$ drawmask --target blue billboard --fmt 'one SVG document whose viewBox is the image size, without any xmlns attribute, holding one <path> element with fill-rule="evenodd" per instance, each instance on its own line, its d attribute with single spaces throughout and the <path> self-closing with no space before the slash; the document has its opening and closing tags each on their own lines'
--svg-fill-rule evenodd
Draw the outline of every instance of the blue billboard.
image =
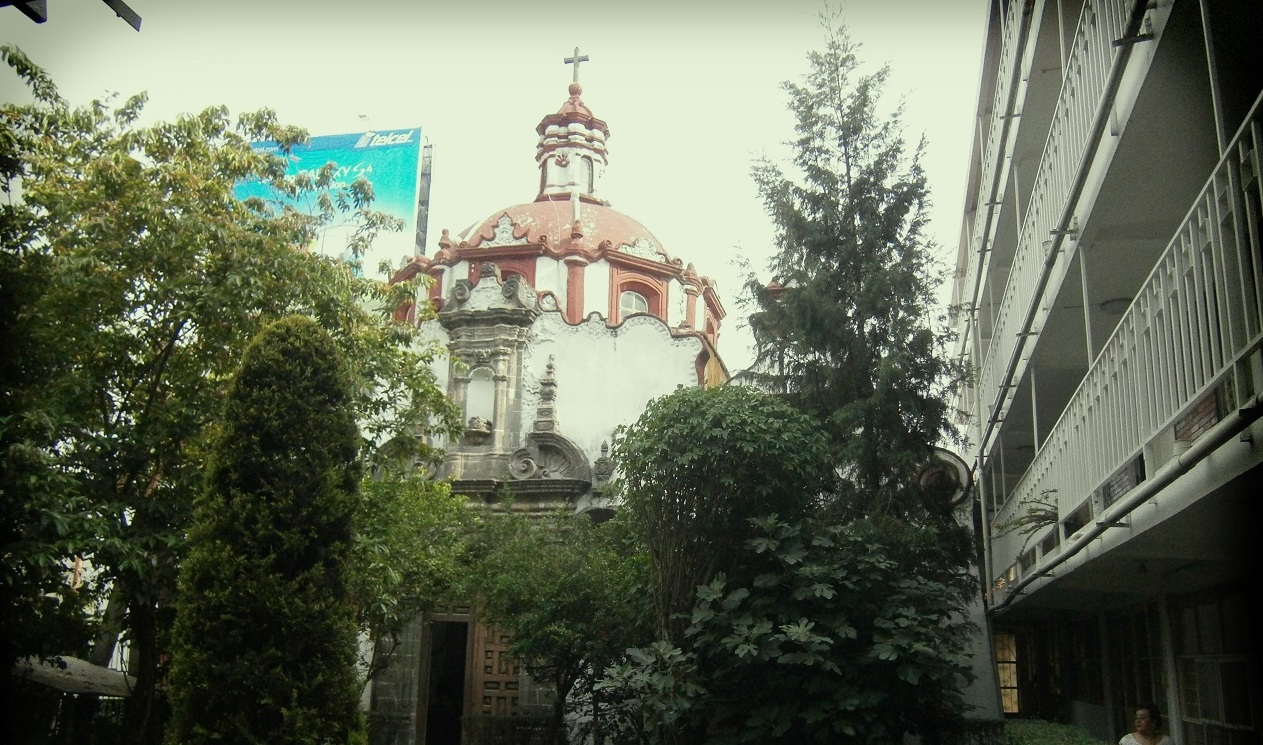
<svg viewBox="0 0 1263 745">
<path fill-rule="evenodd" d="M 420 127 L 408 129 L 374 130 L 346 134 L 311 137 L 308 143 L 292 147 L 287 174 L 318 170 L 331 162 L 336 165 L 332 188 L 346 187 L 362 176 L 372 184 L 375 199 L 370 208 L 402 219 L 404 227 L 400 232 L 383 232 L 376 237 L 371 248 L 361 259 L 363 270 L 369 276 L 377 276 L 378 265 L 384 260 L 396 268 L 402 260 L 423 252 L 416 244 L 418 232 L 418 196 L 421 131 Z M 254 197 L 282 201 L 307 214 L 316 214 L 315 198 L 297 201 L 281 196 L 268 184 L 253 180 L 240 182 L 234 189 L 239 199 Z M 342 224 L 334 223 L 323 230 L 313 250 L 326 255 L 348 258 L 348 247 L 353 227 L 349 222 Z M 279 146 L 272 141 L 253 144 L 256 151 L 279 152 Z"/>
</svg>

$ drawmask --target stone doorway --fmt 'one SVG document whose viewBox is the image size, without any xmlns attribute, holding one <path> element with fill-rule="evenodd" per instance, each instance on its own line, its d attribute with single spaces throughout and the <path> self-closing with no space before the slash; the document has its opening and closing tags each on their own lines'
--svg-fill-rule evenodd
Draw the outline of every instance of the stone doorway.
<svg viewBox="0 0 1263 745">
<path fill-rule="evenodd" d="M 422 641 L 417 724 L 418 745 L 519 745 L 535 742 L 543 731 L 538 711 L 547 711 L 548 706 L 534 706 L 536 716 L 524 716 L 522 697 L 523 674 L 519 665 L 508 656 L 508 636 L 484 625 L 475 623 L 463 612 L 426 615 Z M 548 697 L 536 695 L 544 703 Z M 540 694 L 528 685 L 529 692 Z"/>
<path fill-rule="evenodd" d="M 462 724 L 466 708 L 469 637 L 470 626 L 466 620 L 431 620 L 427 625 L 428 642 L 425 646 L 426 676 L 421 708 L 423 735 L 422 742 L 426 745 L 462 745 Z"/>
</svg>

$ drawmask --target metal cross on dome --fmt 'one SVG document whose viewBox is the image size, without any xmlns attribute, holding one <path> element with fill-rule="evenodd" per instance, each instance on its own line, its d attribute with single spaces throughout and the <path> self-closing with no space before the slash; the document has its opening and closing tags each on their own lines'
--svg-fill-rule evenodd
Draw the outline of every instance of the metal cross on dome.
<svg viewBox="0 0 1263 745">
<path fill-rule="evenodd" d="M 585 55 L 580 56 L 578 47 L 575 47 L 574 52 L 574 56 L 565 58 L 563 60 L 565 64 L 574 64 L 573 82 L 578 83 L 579 71 L 579 67 L 581 62 L 589 61 L 589 57 Z"/>
</svg>

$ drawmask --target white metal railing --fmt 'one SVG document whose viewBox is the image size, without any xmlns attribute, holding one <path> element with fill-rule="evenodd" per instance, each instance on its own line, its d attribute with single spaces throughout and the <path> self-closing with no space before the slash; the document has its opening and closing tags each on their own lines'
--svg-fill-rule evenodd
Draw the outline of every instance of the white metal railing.
<svg viewBox="0 0 1263 745">
<path fill-rule="evenodd" d="M 1011 520 L 1034 498 L 1055 490 L 1059 516 L 1065 517 L 1203 396 L 1225 380 L 1234 366 L 1259 349 L 1263 339 L 1263 171 L 1263 99 L 1261 95 L 1252 111 L 1071 400 L 996 519 L 997 525 Z M 1012 565 L 1024 546 L 1011 534 L 993 539 L 993 568 Z M 1147 464 L 1150 474 L 1163 464 Z"/>
<path fill-rule="evenodd" d="M 981 276 L 985 269 L 986 244 L 989 234 L 994 233 L 994 220 L 1004 179 L 1000 167 L 1013 123 L 1016 94 L 1020 87 L 1018 83 L 1018 54 L 1024 45 L 1029 29 L 1025 8 L 1028 0 L 1011 0 L 1005 12 L 990 121 L 981 159 L 982 170 L 976 203 L 979 207 L 980 214 L 973 224 L 965 274 L 965 287 L 970 288 L 970 297 L 975 297 Z"/>
<path fill-rule="evenodd" d="M 1033 180 L 1033 188 L 1018 237 L 1016 252 L 1003 296 L 997 311 L 992 338 L 977 373 L 978 396 L 992 408 L 986 415 L 994 420 L 1002 417 L 1010 396 L 1018 347 L 1028 333 L 1032 310 L 1042 294 L 1048 275 L 1048 265 L 1056 258 L 1067 213 L 1075 198 L 1104 121 L 1125 47 L 1113 43 L 1125 36 L 1138 0 L 1087 0 L 1075 34 L 1044 150 Z M 982 441 L 979 445 L 985 451 L 989 444 Z M 984 424 L 984 439 L 989 428 Z"/>
</svg>

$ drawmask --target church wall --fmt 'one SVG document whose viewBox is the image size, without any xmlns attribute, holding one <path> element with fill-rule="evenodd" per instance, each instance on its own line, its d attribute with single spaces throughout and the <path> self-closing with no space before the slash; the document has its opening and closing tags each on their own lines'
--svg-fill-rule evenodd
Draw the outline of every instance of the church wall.
<svg viewBox="0 0 1263 745">
<path fill-rule="evenodd" d="M 610 280 L 611 269 L 609 263 L 604 260 L 600 260 L 590 263 L 584 270 L 584 293 L 583 318 L 594 312 L 598 313 L 605 318 L 609 313 Z"/>
<path fill-rule="evenodd" d="M 684 283 L 677 279 L 669 281 L 668 302 L 666 310 L 666 319 L 670 327 L 675 328 L 686 321 L 687 296 L 685 292 Z"/>
<path fill-rule="evenodd" d="M 549 292 L 554 294 L 557 299 L 558 307 L 565 308 L 567 299 L 567 268 L 565 264 L 551 257 L 540 256 L 535 259 L 535 281 L 534 288 L 538 293 Z"/>
<path fill-rule="evenodd" d="M 470 271 L 470 263 L 467 261 L 461 261 L 454 264 L 443 273 L 441 291 L 441 297 L 447 298 L 451 296 L 451 291 L 454 284 L 460 280 L 468 280 Z"/>
<path fill-rule="evenodd" d="M 672 337 L 663 322 L 650 316 L 633 316 L 616 328 L 608 328 L 602 320 L 590 320 L 576 326 L 567 325 L 559 312 L 542 312 L 531 329 L 524 362 L 523 438 L 529 431 L 539 399 L 539 382 L 551 357 L 554 363 L 557 392 L 555 405 L 559 432 L 580 447 L 591 462 L 600 457 L 602 442 L 609 442 L 615 426 L 635 422 L 650 400 L 673 391 L 678 385 L 693 386 L 697 384 L 696 361 L 703 348 L 697 337 Z"/>
<path fill-rule="evenodd" d="M 556 406 L 559 432 L 580 447 L 592 462 L 599 457 L 602 442 L 609 442 L 614 427 L 633 422 L 652 398 L 672 392 L 678 385 L 697 386 L 696 360 L 704 348 L 697 336 L 672 337 L 666 325 L 652 316 L 633 316 L 616 328 L 607 328 L 603 312 L 599 318 L 570 326 L 559 311 L 543 312 L 530 329 L 523 370 L 523 398 L 519 442 L 531 431 L 539 401 L 539 385 L 551 355 L 554 359 L 554 376 L 558 384 Z M 439 386 L 450 391 L 451 359 L 445 355 L 430 363 Z M 449 339 L 446 330 L 436 322 L 421 327 L 422 336 L 447 347 Z"/>
</svg>

